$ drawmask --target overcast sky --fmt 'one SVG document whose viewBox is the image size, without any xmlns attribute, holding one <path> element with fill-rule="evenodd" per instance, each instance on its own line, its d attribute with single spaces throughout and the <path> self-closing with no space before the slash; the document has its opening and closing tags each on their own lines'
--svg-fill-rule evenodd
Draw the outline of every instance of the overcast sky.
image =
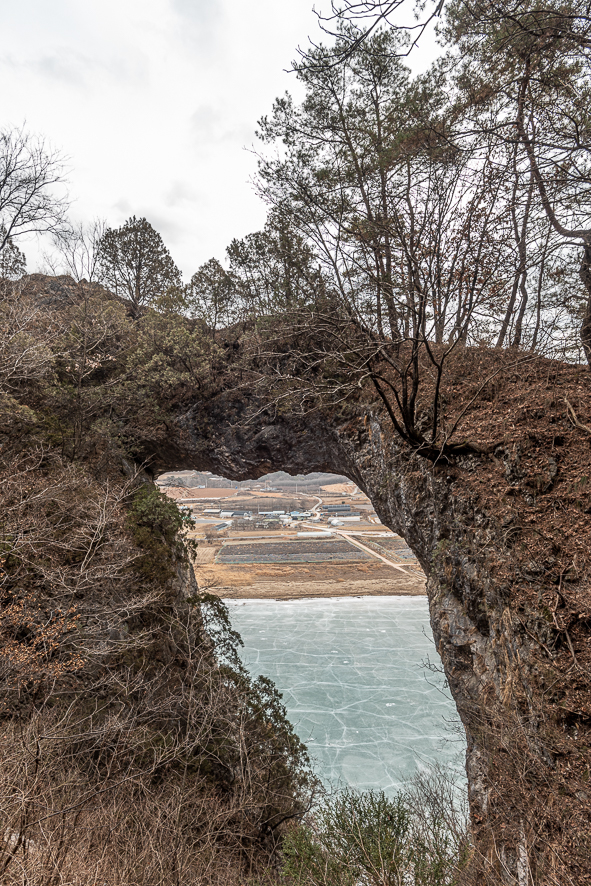
<svg viewBox="0 0 591 886">
<path fill-rule="evenodd" d="M 294 75 L 286 73 L 299 45 L 305 45 L 309 35 L 318 40 L 319 33 L 312 0 L 53 0 L 22 0 L 4 6 L 0 31 L 0 63 L 3 89 L 0 127 L 23 125 L 44 137 L 67 156 L 71 217 L 79 222 L 102 217 L 111 226 L 120 226 L 130 215 L 145 216 L 160 232 L 186 279 L 210 256 L 222 257 L 230 240 L 262 227 L 266 211 L 249 184 L 257 163 L 248 149 L 255 144 L 256 121 L 271 109 L 273 99 L 287 89 L 299 95 Z M 25 243 L 29 272 L 37 269 L 40 253 L 33 243 Z"/>
</svg>

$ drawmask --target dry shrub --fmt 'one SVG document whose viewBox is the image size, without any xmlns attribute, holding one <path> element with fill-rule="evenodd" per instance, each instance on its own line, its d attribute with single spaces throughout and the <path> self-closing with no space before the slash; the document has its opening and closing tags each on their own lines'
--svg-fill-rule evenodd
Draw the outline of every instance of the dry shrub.
<svg viewBox="0 0 591 886">
<path fill-rule="evenodd" d="M 54 448 L 39 446 L 6 456 L 1 474 L 3 501 L 0 627 L 2 650 L 0 657 L 0 881 L 4 884 L 122 884 L 237 883 L 251 871 L 263 875 L 285 822 L 305 809 L 314 787 L 305 752 L 292 730 L 274 687 L 264 679 L 252 683 L 238 662 L 236 643 L 221 600 L 199 596 L 188 556 L 175 533 L 176 506 L 138 484 L 139 476 L 94 478 L 84 465 L 68 462 Z M 201 614 L 206 607 L 207 631 Z"/>
<path fill-rule="evenodd" d="M 326 799 L 302 823 L 291 826 L 284 841 L 280 883 L 284 886 L 392 886 L 399 883 L 417 886 L 459 886 L 471 849 L 467 826 L 467 809 L 463 792 L 446 771 L 434 766 L 432 771 L 421 773 L 404 789 L 390 797 L 379 791 L 360 792 L 348 789 Z"/>
<path fill-rule="evenodd" d="M 186 604 L 182 617 L 168 611 L 168 628 L 142 632 L 142 638 L 115 639 L 102 667 L 89 667 L 55 681 L 30 701 L 22 716 L 5 717 L 0 729 L 0 816 L 3 828 L 0 849 L 0 878 L 4 884 L 102 883 L 119 884 L 235 883 L 249 872 L 264 873 L 285 822 L 305 809 L 313 786 L 303 748 L 287 723 L 276 690 L 264 679 L 253 684 L 242 671 L 216 663 L 197 608 Z M 224 626 L 218 622 L 217 646 L 226 657 L 233 654 L 232 636 L 224 647 Z M 208 608 L 220 602 L 207 598 Z"/>
<path fill-rule="evenodd" d="M 0 750 L 4 759 L 0 785 L 5 841 L 0 851 L 0 867 L 3 883 L 49 884 L 56 882 L 79 884 L 98 882 L 105 884 L 159 884 L 185 882 L 237 882 L 240 863 L 237 847 L 228 839 L 222 855 L 218 841 L 224 826 L 231 828 L 233 808 L 223 809 L 213 790 L 199 786 L 189 794 L 184 788 L 181 778 L 158 784 L 145 777 L 121 778 L 106 787 L 88 784 L 74 761 L 68 759 L 58 744 L 64 737 L 62 729 L 53 741 L 40 733 L 47 725 L 39 721 L 22 734 L 3 732 Z"/>
</svg>

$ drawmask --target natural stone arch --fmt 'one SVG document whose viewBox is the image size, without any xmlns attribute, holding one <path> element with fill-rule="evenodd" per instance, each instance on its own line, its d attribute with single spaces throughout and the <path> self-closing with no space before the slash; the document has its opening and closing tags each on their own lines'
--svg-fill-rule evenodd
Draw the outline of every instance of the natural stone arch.
<svg viewBox="0 0 591 886">
<path fill-rule="evenodd" d="M 532 605 L 532 587 L 541 601 L 547 590 L 556 586 L 556 571 L 546 563 L 527 563 L 514 541 L 528 531 L 525 521 L 516 521 L 521 499 L 529 503 L 528 521 L 544 523 L 547 508 L 536 503 L 551 492 L 564 455 L 574 447 L 583 461 L 590 462 L 587 438 L 568 419 L 565 409 L 556 409 L 560 452 L 556 448 L 557 434 L 548 436 L 545 410 L 525 409 L 522 427 L 516 428 L 514 450 L 502 445 L 449 462 L 433 463 L 417 456 L 394 435 L 379 413 L 356 407 L 337 413 L 333 408 L 304 415 L 281 414 L 247 393 L 226 393 L 178 412 L 173 426 L 137 445 L 153 474 L 179 468 L 213 470 L 235 480 L 257 477 L 276 469 L 297 473 L 328 471 L 347 475 L 369 496 L 382 522 L 404 537 L 426 572 L 432 630 L 467 738 L 467 770 L 477 869 L 508 882 L 578 883 L 591 853 L 590 797 L 581 782 L 582 772 L 591 770 L 588 740 L 591 723 L 588 675 L 578 661 L 591 624 L 587 574 L 580 570 L 568 578 L 580 605 L 578 626 L 565 643 L 559 622 L 550 626 L 541 606 Z M 571 707 L 576 726 L 560 713 L 561 705 L 546 692 L 550 672 L 565 679 L 560 691 Z M 483 484 L 504 485 L 512 505 L 501 513 L 478 490 Z M 576 383 L 576 367 L 553 366 L 566 388 Z M 549 371 L 545 361 L 540 361 L 541 372 Z"/>
<path fill-rule="evenodd" d="M 97 472 L 132 473 L 131 457 L 153 474 L 178 467 L 212 469 L 237 479 L 259 476 L 271 470 L 328 470 L 346 474 L 368 494 L 382 520 L 405 538 L 425 569 L 433 630 L 456 704 L 468 734 L 468 773 L 477 864 L 508 882 L 555 884 L 590 883 L 591 833 L 591 588 L 589 564 L 591 545 L 591 394 L 587 369 L 512 351 L 457 348 L 440 393 L 450 416 L 462 415 L 450 456 L 425 459 L 396 437 L 372 390 L 350 385 L 339 401 L 322 405 L 322 384 L 305 384 L 313 403 L 298 403 L 308 414 L 290 414 L 287 399 L 274 399 L 275 366 L 255 361 L 241 343 L 250 331 L 238 327 L 215 336 L 215 356 L 201 373 L 178 373 L 178 352 L 167 356 L 176 384 L 164 383 L 158 371 L 134 379 L 135 370 L 107 354 L 94 380 L 108 421 L 90 434 L 84 456 Z M 121 303 L 102 290 L 80 288 L 70 279 L 32 275 L 20 295 L 37 299 L 40 311 L 68 325 L 68 311 L 89 291 L 116 310 L 117 328 L 128 331 Z M 120 372 L 125 383 L 109 404 L 109 390 Z M 209 331 L 198 328 L 197 345 L 213 341 Z M 282 394 L 286 393 L 288 374 L 281 372 Z M 166 326 L 166 315 L 146 315 Z M 429 396 L 420 406 L 428 420 Z"/>
</svg>

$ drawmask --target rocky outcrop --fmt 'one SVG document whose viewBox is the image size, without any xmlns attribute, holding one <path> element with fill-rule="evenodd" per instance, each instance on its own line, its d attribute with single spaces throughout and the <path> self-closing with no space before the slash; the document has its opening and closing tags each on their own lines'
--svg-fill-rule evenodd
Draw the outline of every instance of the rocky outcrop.
<svg viewBox="0 0 591 886">
<path fill-rule="evenodd" d="M 209 470 L 240 480 L 283 469 L 295 474 L 322 470 L 346 475 L 368 494 L 382 520 L 405 538 L 425 569 L 433 632 L 467 737 L 467 763 L 475 849 L 465 861 L 478 883 L 569 884 L 591 883 L 591 589 L 589 559 L 591 544 L 591 394 L 588 369 L 509 351 L 457 347 L 445 360 L 445 373 L 435 384 L 432 358 L 421 363 L 415 428 L 433 427 L 433 415 L 451 444 L 445 454 L 430 444 L 427 460 L 400 439 L 374 393 L 349 380 L 341 368 L 316 366 L 317 375 L 297 385 L 308 370 L 292 353 L 292 333 L 282 342 L 280 329 L 270 354 L 257 348 L 255 330 L 240 326 L 213 336 L 202 324 L 174 315 L 147 311 L 143 323 L 130 320 L 130 306 L 104 291 L 69 279 L 31 275 L 5 303 L 6 354 L 13 354 L 15 340 L 29 348 L 24 328 L 37 344 L 30 365 L 15 351 L 20 382 L 4 400 L 0 444 L 5 462 L 4 497 L 14 480 L 18 507 L 38 507 L 21 464 L 25 450 L 40 454 L 38 477 L 44 482 L 50 457 L 60 463 L 60 471 L 79 486 L 74 464 L 92 465 L 96 477 L 122 470 L 130 480 L 141 463 L 153 476 L 169 470 Z M 19 523 L 43 527 L 38 539 L 47 544 L 47 524 L 34 515 Z M 87 332 L 102 330 L 89 361 Z M 47 362 L 58 330 L 64 331 L 53 362 Z M 38 538 L 19 530 L 12 535 L 30 545 Z M 96 536 L 116 545 L 118 534 L 101 531 Z M 90 500 L 85 492 L 80 507 L 82 526 Z M 56 523 L 61 533 L 56 549 L 63 557 L 63 525 Z M 54 553 L 42 559 L 43 570 L 54 563 Z M 24 311 L 25 301 L 44 310 Z M 62 513 L 72 513 L 71 496 Z"/>
<path fill-rule="evenodd" d="M 479 882 L 571 884 L 589 882 L 591 851 L 591 704 L 590 700 L 591 616 L 588 569 L 591 457 L 588 434 L 574 424 L 564 401 L 576 402 L 578 424 L 588 422 L 591 409 L 587 380 L 574 368 L 539 360 L 527 377 L 506 375 L 500 388 L 472 404 L 464 429 L 469 439 L 479 442 L 473 453 L 454 460 L 426 461 L 402 443 L 379 411 L 370 405 L 311 412 L 308 416 L 281 415 L 245 394 L 225 394 L 177 414 L 174 432 L 143 447 L 155 473 L 175 468 L 210 469 L 235 479 L 253 478 L 278 468 L 295 473 L 330 471 L 345 474 L 367 493 L 382 521 L 405 538 L 425 569 L 433 632 L 467 737 L 467 766 L 475 848 L 469 862 Z"/>
</svg>

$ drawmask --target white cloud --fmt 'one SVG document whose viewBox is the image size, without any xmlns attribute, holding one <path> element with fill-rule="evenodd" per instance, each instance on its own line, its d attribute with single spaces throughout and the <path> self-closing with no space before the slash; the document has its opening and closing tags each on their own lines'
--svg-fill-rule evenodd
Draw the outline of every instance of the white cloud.
<svg viewBox="0 0 591 886">
<path fill-rule="evenodd" d="M 75 198 L 71 215 L 81 221 L 103 216 L 112 227 L 122 224 L 129 215 L 146 216 L 161 232 L 178 264 L 187 276 L 214 254 L 221 258 L 229 241 L 263 225 L 266 211 L 249 184 L 256 167 L 255 157 L 243 148 L 253 145 L 257 119 L 269 112 L 274 97 L 289 88 L 299 94 L 297 81 L 285 72 L 309 33 L 319 37 L 311 0 L 255 0 L 101 0 L 21 0 L 4 10 L 0 41 L 0 71 L 4 88 L 0 126 L 27 124 L 31 130 L 42 134 L 70 158 L 70 194 Z M 35 244 L 25 244 L 31 270 L 35 263 Z"/>
</svg>

